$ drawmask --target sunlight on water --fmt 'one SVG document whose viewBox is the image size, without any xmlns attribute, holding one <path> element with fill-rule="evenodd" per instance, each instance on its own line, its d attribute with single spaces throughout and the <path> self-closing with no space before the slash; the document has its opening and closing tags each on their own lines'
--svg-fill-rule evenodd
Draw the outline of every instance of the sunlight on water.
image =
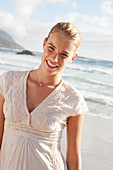
<svg viewBox="0 0 113 170">
<path fill-rule="evenodd" d="M 76 88 L 81 91 L 86 100 L 89 110 L 88 114 L 99 115 L 113 117 L 113 66 L 113 62 L 109 61 L 97 60 L 92 59 L 80 58 L 79 57 L 72 63 L 67 65 L 67 66 L 63 73 L 63 79 L 67 81 L 73 85 Z M 9 70 L 24 70 L 37 69 L 41 62 L 41 53 L 37 53 L 37 56 L 23 55 L 17 55 L 15 51 L 11 51 L 1 50 L 0 53 L 0 74 L 1 74 Z"/>
</svg>

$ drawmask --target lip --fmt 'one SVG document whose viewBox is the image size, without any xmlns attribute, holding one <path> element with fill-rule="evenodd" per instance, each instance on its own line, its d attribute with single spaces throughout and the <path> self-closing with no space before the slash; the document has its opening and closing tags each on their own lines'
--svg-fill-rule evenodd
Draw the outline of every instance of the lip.
<svg viewBox="0 0 113 170">
<path fill-rule="evenodd" d="M 51 61 L 47 60 L 46 59 L 46 63 L 49 68 L 54 69 L 58 67 L 58 64 L 53 64 Z"/>
</svg>

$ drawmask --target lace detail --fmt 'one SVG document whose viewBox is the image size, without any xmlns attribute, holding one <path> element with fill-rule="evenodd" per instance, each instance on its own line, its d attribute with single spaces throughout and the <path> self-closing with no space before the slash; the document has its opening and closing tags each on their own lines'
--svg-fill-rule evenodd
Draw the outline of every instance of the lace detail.
<svg viewBox="0 0 113 170">
<path fill-rule="evenodd" d="M 4 76 L 0 76 L 0 89 L 3 93 L 5 98 L 4 108 L 5 118 L 5 128 L 2 149 L 2 155 L 5 155 L 5 157 L 2 156 L 1 162 L 1 166 L 2 170 L 8 170 L 6 169 L 16 170 L 14 169 L 22 170 L 20 169 L 27 170 L 37 170 L 37 166 L 39 170 L 45 169 L 46 170 L 66 170 L 66 164 L 61 153 L 60 148 L 60 143 L 62 132 L 67 123 L 68 117 L 83 113 L 87 111 L 87 107 L 83 97 L 78 91 L 69 84 L 67 82 L 63 81 L 45 100 L 29 114 L 26 103 L 26 81 L 29 71 L 8 71 Z"/>
</svg>

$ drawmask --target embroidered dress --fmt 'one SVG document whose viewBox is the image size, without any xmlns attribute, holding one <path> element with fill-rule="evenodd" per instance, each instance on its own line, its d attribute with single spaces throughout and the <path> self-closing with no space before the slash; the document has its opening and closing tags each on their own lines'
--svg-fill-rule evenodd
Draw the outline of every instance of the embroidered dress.
<svg viewBox="0 0 113 170">
<path fill-rule="evenodd" d="M 4 132 L 1 151 L 1 160 L 0 170 L 67 170 L 66 162 L 62 155 L 60 145 L 60 141 L 62 136 L 62 132 L 67 123 L 67 118 L 72 115 L 75 115 L 83 113 L 87 111 L 87 107 L 83 97 L 78 90 L 74 88 L 69 84 L 67 82 L 63 81 L 59 84 L 53 92 L 48 95 L 48 97 L 43 100 L 41 104 L 34 109 L 31 113 L 29 113 L 26 102 L 26 84 L 28 75 L 30 71 L 9 71 L 0 76 L 0 93 L 2 93 L 5 99 L 4 107 L 5 123 Z"/>
</svg>

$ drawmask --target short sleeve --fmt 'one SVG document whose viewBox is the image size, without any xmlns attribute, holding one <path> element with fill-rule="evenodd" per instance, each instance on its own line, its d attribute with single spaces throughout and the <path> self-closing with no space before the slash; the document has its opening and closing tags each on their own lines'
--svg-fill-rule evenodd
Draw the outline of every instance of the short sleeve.
<svg viewBox="0 0 113 170">
<path fill-rule="evenodd" d="M 88 111 L 88 108 L 84 98 L 81 92 L 69 83 L 65 81 L 63 81 L 62 90 L 62 94 L 64 94 L 60 96 L 63 96 L 62 99 L 59 100 L 59 101 L 61 100 L 62 108 L 62 112 L 68 116 L 66 117 L 74 116 L 80 114 L 82 114 Z"/>
<path fill-rule="evenodd" d="M 80 114 L 86 113 L 88 110 L 88 108 L 85 100 L 83 96 L 79 91 L 75 96 L 72 97 L 73 99 L 72 98 L 73 102 L 72 101 L 73 104 L 71 112 L 71 116 L 74 116 Z"/>
</svg>

